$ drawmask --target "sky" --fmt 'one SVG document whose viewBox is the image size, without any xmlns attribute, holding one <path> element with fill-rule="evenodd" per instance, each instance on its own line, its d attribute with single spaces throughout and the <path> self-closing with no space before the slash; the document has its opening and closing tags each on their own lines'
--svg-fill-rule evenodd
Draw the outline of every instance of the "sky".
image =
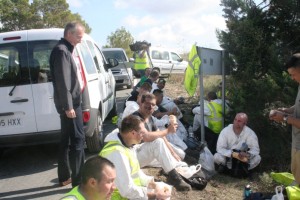
<svg viewBox="0 0 300 200">
<path fill-rule="evenodd" d="M 216 34 L 216 30 L 226 30 L 225 20 L 222 16 L 222 8 L 220 5 L 220 0 L 140 0 L 66 0 L 72 13 L 79 13 L 92 29 L 90 34 L 100 47 L 107 44 L 107 37 L 123 26 L 133 36 L 135 41 L 141 41 L 146 40 L 153 46 L 159 46 L 169 48 L 176 50 L 180 53 L 188 52 L 193 44 L 197 43 L 197 46 L 215 49 L 221 49 Z"/>
</svg>

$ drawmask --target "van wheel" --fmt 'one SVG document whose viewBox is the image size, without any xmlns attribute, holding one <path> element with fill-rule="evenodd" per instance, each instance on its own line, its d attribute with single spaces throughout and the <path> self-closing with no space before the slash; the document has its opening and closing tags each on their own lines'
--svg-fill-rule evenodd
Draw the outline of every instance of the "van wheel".
<svg viewBox="0 0 300 200">
<path fill-rule="evenodd" d="M 103 122 L 99 111 L 98 111 L 96 123 L 96 126 L 94 130 L 93 135 L 90 137 L 86 137 L 86 141 L 87 147 L 89 152 L 94 153 L 99 153 L 102 147 L 104 138 L 103 137 Z"/>
</svg>

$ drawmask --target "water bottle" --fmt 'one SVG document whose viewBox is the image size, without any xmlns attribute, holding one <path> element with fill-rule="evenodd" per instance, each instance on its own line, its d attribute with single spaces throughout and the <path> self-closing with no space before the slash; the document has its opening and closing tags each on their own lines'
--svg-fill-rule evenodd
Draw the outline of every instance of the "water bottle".
<svg viewBox="0 0 300 200">
<path fill-rule="evenodd" d="M 245 186 L 244 190 L 243 199 L 245 200 L 249 199 L 250 196 L 252 192 L 251 187 L 249 184 Z"/>
<path fill-rule="evenodd" d="M 188 133 L 189 137 L 193 138 L 194 136 L 194 134 L 192 126 L 189 126 L 188 131 Z"/>
</svg>

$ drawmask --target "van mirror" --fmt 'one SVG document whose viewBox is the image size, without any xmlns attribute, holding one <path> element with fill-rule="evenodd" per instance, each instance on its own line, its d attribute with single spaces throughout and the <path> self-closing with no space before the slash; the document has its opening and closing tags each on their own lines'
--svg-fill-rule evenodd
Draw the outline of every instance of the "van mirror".
<svg viewBox="0 0 300 200">
<path fill-rule="evenodd" d="M 182 62 L 183 60 L 183 58 L 178 58 L 177 60 L 178 62 Z"/>
<path fill-rule="evenodd" d="M 136 60 L 134 58 L 130 58 L 129 61 L 130 62 L 134 62 Z"/>
<path fill-rule="evenodd" d="M 115 67 L 120 63 L 116 60 L 118 59 L 113 58 L 109 58 L 107 59 L 108 63 L 107 68 L 111 68 Z"/>
</svg>

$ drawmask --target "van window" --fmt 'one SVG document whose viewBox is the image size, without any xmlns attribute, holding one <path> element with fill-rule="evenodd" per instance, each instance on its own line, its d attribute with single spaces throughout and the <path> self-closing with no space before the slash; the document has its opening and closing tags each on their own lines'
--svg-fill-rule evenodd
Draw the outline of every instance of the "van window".
<svg viewBox="0 0 300 200">
<path fill-rule="evenodd" d="M 51 74 L 50 71 L 50 66 L 49 61 L 52 50 L 57 43 L 57 41 L 36 41 L 32 42 L 28 42 L 28 53 L 30 69 L 30 73 L 31 79 L 33 84 L 38 83 L 51 82 L 52 80 Z"/>
<path fill-rule="evenodd" d="M 102 73 L 106 73 L 107 69 L 106 71 L 105 65 L 105 63 L 106 65 L 105 60 L 98 46 L 95 45 L 95 49 L 93 50 L 95 50 L 96 58 L 98 61 L 100 65 L 100 72 Z"/>
<path fill-rule="evenodd" d="M 82 55 L 84 64 L 86 68 L 87 73 L 89 74 L 93 74 L 97 73 L 94 63 L 94 61 L 85 42 L 83 40 L 82 42 L 78 44 L 80 48 L 80 51 Z"/>
<path fill-rule="evenodd" d="M 152 59 L 165 60 L 169 60 L 169 52 L 167 51 L 163 51 L 153 50 L 152 53 Z"/>
<path fill-rule="evenodd" d="M 114 51 L 102 51 L 106 58 L 114 58 L 119 62 L 123 62 L 127 61 L 125 56 L 123 52 L 123 51 L 116 50 Z"/>
<path fill-rule="evenodd" d="M 171 56 L 173 61 L 179 61 L 177 60 L 181 59 L 179 55 L 173 52 L 171 52 Z"/>
<path fill-rule="evenodd" d="M 29 71 L 26 56 L 27 49 L 26 47 L 26 43 L 24 42 L 18 42 L 20 43 L 16 43 L 2 44 L 0 46 L 0 87 L 18 85 L 30 84 Z"/>
<path fill-rule="evenodd" d="M 91 41 L 87 41 L 87 44 L 89 48 L 93 58 L 96 65 L 96 67 L 98 71 L 99 74 L 100 72 L 100 65 L 97 58 L 94 46 L 92 42 Z"/>
</svg>

